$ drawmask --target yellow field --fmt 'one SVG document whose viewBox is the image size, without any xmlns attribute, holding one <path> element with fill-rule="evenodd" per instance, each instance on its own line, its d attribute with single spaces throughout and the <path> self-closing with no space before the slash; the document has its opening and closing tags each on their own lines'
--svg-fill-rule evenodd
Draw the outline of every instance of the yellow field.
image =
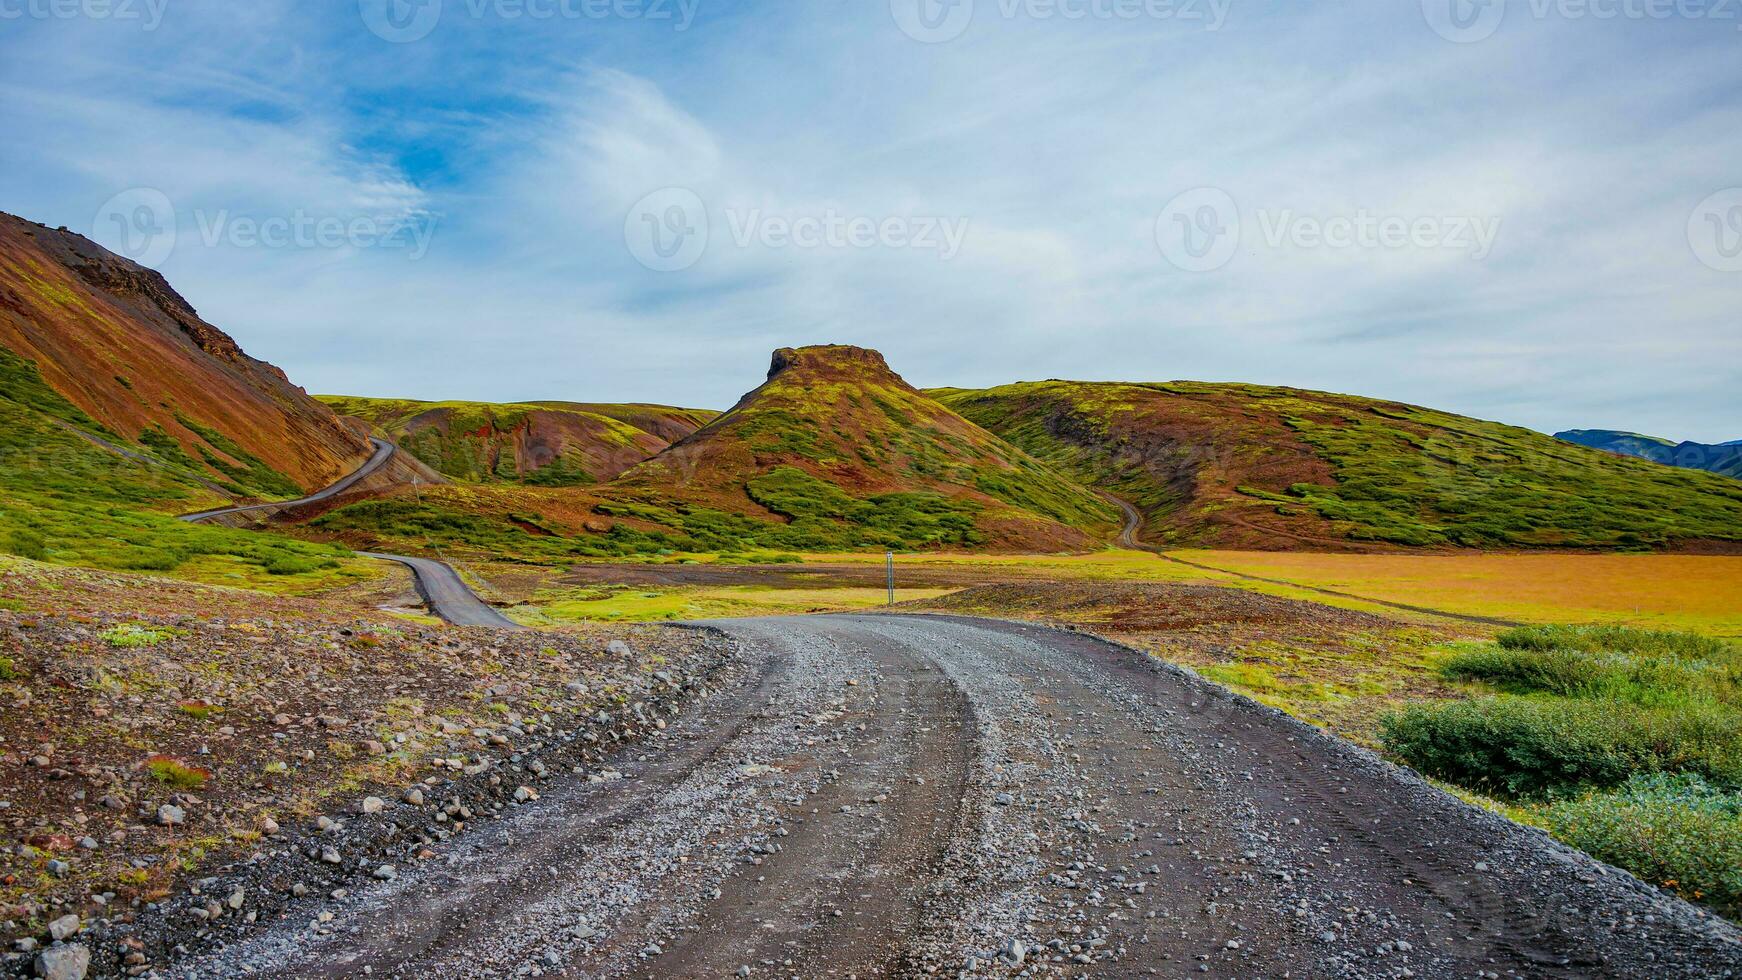
<svg viewBox="0 0 1742 980">
<path fill-rule="evenodd" d="M 1662 555 L 1579 555 L 1483 554 L 1438 556 L 1230 552 L 1177 552 L 1178 557 L 1230 572 L 1257 576 L 1379 600 L 1528 623 L 1609 623 L 1654 628 L 1693 630 L 1728 637 L 1742 636 L 1742 557 Z"/>
<path fill-rule="evenodd" d="M 889 599 L 885 590 L 862 588 L 797 589 L 748 586 L 639 587 L 624 588 L 587 588 L 546 590 L 534 596 L 529 604 L 508 609 L 506 615 L 524 625 L 537 627 L 582 622 L 651 622 L 855 611 L 883 607 Z M 935 598 L 949 590 L 937 589 L 901 589 L 896 600 L 902 602 Z"/>
</svg>

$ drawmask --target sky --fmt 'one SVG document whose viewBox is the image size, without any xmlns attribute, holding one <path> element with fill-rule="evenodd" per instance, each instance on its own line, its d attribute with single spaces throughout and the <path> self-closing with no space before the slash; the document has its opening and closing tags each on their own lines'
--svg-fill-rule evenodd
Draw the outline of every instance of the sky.
<svg viewBox="0 0 1742 980">
<path fill-rule="evenodd" d="M 313 392 L 439 399 L 641 401 L 724 409 L 763 378 L 772 349 L 820 342 L 875 346 L 914 385 L 976 387 L 1033 379 L 1250 381 L 1389 398 L 1539 429 L 1618 428 L 1707 442 L 1742 437 L 1742 5 L 1728 0 L 1431 0 L 1327 4 L 1226 0 L 826 0 L 0 0 L 0 209 L 77 231 L 162 271 L 205 317 Z"/>
</svg>

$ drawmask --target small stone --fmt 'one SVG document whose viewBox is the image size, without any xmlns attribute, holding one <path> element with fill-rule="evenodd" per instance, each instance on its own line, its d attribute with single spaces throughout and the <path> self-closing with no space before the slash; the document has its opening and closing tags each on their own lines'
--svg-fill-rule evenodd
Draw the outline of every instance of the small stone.
<svg viewBox="0 0 1742 980">
<path fill-rule="evenodd" d="M 88 949 L 81 945 L 74 944 L 54 947 L 43 951 L 36 959 L 35 966 L 37 975 L 45 980 L 84 980 L 89 970 L 91 957 Z"/>
<path fill-rule="evenodd" d="M 360 812 L 366 815 L 382 813 L 386 806 L 385 801 L 378 797 L 371 796 L 364 799 L 360 806 Z"/>
<path fill-rule="evenodd" d="M 73 914 L 54 919 L 49 925 L 49 934 L 55 942 L 64 942 L 77 934 L 82 924 L 79 915 Z"/>
<path fill-rule="evenodd" d="M 273 836 L 278 834 L 280 830 L 279 826 L 272 817 L 263 815 L 257 822 L 257 827 L 260 833 L 266 836 Z"/>
<path fill-rule="evenodd" d="M 245 890 L 237 889 L 229 895 L 226 903 L 231 910 L 238 911 L 242 909 L 246 900 Z"/>
<path fill-rule="evenodd" d="M 169 804 L 164 804 L 159 807 L 156 815 L 158 824 L 167 827 L 179 826 L 186 823 L 186 811 L 180 807 Z"/>
<path fill-rule="evenodd" d="M 62 878 L 71 873 L 71 865 L 65 861 L 57 860 L 51 860 L 47 863 L 46 870 L 52 877 Z"/>
<path fill-rule="evenodd" d="M 424 794 L 420 788 L 414 787 L 404 793 L 403 799 L 406 804 L 413 806 L 423 806 L 425 802 Z"/>
<path fill-rule="evenodd" d="M 396 869 L 390 865 L 382 865 L 374 870 L 373 877 L 384 881 L 393 880 L 397 875 Z"/>
<path fill-rule="evenodd" d="M 1006 792 L 1000 792 L 994 796 L 993 802 L 997 805 L 1002 806 L 1008 806 L 1014 804 L 1015 800 L 1013 795 Z"/>
<path fill-rule="evenodd" d="M 366 754 L 371 757 L 377 757 L 385 755 L 387 750 L 383 744 L 377 741 L 371 740 L 367 740 L 361 743 Z"/>
<path fill-rule="evenodd" d="M 1013 938 L 999 951 L 999 956 L 1011 967 L 1020 967 L 1023 963 L 1028 952 L 1024 943 L 1019 939 Z"/>
<path fill-rule="evenodd" d="M 322 848 L 320 856 L 320 860 L 324 863 L 337 865 L 342 863 L 342 859 L 338 850 L 330 845 Z"/>
<path fill-rule="evenodd" d="M 525 803 L 539 800 L 539 794 L 534 790 L 525 786 L 521 786 L 514 791 L 513 798 L 517 803 Z"/>
<path fill-rule="evenodd" d="M 613 656 L 622 657 L 628 657 L 632 655 L 632 651 L 629 645 L 621 640 L 610 640 L 606 647 L 607 652 Z"/>
</svg>

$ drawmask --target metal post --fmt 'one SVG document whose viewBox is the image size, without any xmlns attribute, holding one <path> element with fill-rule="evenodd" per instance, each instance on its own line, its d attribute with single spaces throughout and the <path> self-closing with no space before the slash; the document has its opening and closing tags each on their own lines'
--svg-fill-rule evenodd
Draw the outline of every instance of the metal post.
<svg viewBox="0 0 1742 980">
<path fill-rule="evenodd" d="M 888 596 L 888 605 L 892 606 L 896 603 L 895 594 L 895 583 L 894 556 L 893 552 L 887 552 L 886 557 L 887 580 Z"/>
</svg>

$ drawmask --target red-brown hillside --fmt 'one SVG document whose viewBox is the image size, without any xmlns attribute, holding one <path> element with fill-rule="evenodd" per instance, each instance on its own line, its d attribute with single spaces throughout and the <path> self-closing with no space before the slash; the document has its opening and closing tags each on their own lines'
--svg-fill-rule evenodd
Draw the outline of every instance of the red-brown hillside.
<svg viewBox="0 0 1742 980">
<path fill-rule="evenodd" d="M 307 491 L 326 486 L 353 469 L 371 453 L 366 439 L 295 385 L 276 367 L 247 356 L 228 335 L 205 321 L 159 274 L 116 255 L 78 235 L 0 213 L 0 345 L 33 362 L 46 383 L 104 427 L 131 441 L 172 439 L 188 457 L 221 478 L 246 469 L 249 461 L 236 458 L 236 448 L 253 456 Z"/>
</svg>

